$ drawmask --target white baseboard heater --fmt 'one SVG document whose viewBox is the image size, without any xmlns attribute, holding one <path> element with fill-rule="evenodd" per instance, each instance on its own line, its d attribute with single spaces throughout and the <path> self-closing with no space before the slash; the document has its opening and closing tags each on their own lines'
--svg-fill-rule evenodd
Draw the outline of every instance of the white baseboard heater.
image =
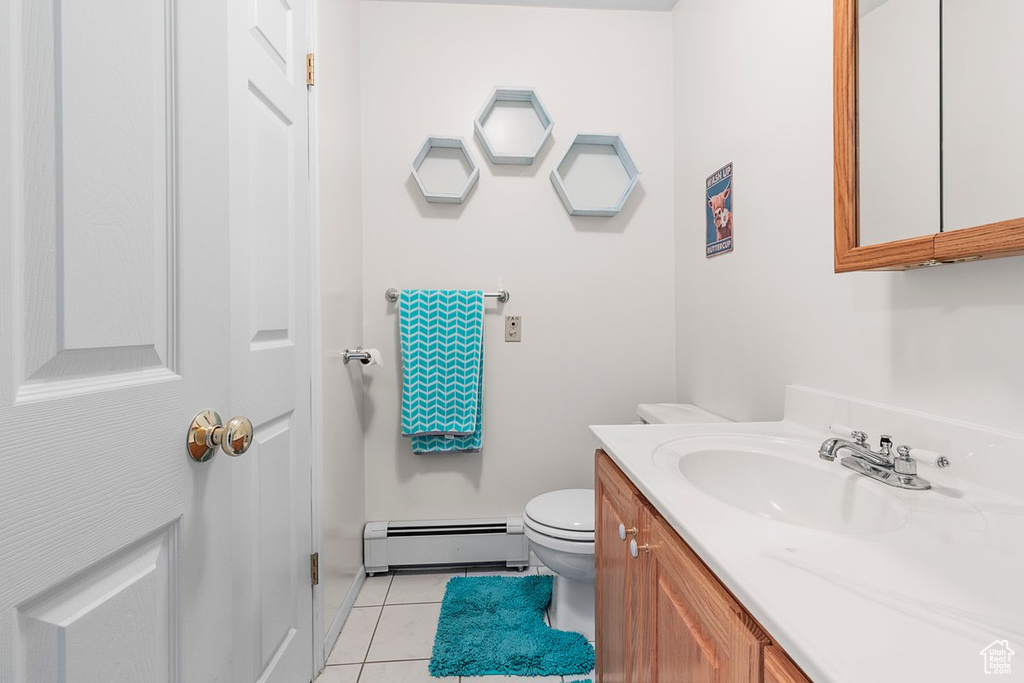
<svg viewBox="0 0 1024 683">
<path fill-rule="evenodd" d="M 510 568 L 522 568 L 530 565 L 529 541 L 524 534 L 522 517 L 507 517 L 494 519 L 482 519 L 368 522 L 364 529 L 364 563 L 366 572 L 370 575 L 395 569 L 411 569 L 443 566 L 500 565 Z"/>
</svg>

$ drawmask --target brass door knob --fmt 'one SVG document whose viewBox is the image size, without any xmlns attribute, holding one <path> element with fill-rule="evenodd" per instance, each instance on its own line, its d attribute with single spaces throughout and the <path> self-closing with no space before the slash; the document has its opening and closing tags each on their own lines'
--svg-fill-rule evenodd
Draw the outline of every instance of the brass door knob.
<svg viewBox="0 0 1024 683">
<path fill-rule="evenodd" d="M 628 535 L 635 537 L 638 531 L 636 527 L 632 527 L 627 529 L 624 524 L 620 523 L 618 529 L 620 540 L 625 541 Z"/>
<path fill-rule="evenodd" d="M 197 462 L 206 462 L 214 456 L 218 446 L 229 456 L 238 456 L 246 452 L 252 443 L 254 430 L 251 422 L 246 417 L 234 417 L 224 425 L 219 414 L 210 410 L 203 410 L 195 416 L 188 430 L 186 446 L 189 456 Z"/>
</svg>

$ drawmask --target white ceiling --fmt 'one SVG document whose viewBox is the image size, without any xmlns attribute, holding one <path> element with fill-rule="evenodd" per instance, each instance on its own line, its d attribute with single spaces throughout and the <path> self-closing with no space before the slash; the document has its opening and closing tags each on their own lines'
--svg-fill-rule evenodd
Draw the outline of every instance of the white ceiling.
<svg viewBox="0 0 1024 683">
<path fill-rule="evenodd" d="M 671 11 L 679 0 L 404 0 L 419 2 L 446 2 L 464 4 L 499 5 L 585 9 L 606 9 L 656 11 Z M 377 1 L 399 1 L 397 0 L 373 0 Z"/>
</svg>

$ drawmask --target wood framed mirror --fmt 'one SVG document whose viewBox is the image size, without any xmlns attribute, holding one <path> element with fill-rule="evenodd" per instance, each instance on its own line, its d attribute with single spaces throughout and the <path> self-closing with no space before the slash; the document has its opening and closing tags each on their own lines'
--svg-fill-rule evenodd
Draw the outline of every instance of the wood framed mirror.
<svg viewBox="0 0 1024 683">
<path fill-rule="evenodd" d="M 1018 39 L 1024 28 L 1024 3 L 1019 0 L 834 0 L 834 93 L 835 271 L 894 270 L 1024 254 L 1024 126 L 1016 122 L 1024 105 L 1024 43 Z"/>
</svg>

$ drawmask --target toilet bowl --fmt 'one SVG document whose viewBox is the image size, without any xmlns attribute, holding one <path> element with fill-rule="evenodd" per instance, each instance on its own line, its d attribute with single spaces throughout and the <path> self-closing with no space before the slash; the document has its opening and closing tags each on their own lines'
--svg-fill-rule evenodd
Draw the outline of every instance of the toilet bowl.
<svg viewBox="0 0 1024 683">
<path fill-rule="evenodd" d="M 546 493 L 533 498 L 526 506 L 523 517 L 524 531 L 537 558 L 556 575 L 550 611 L 552 626 L 557 629 L 582 633 L 590 641 L 595 641 L 595 598 L 594 491 L 590 489 L 565 489 Z"/>
</svg>

